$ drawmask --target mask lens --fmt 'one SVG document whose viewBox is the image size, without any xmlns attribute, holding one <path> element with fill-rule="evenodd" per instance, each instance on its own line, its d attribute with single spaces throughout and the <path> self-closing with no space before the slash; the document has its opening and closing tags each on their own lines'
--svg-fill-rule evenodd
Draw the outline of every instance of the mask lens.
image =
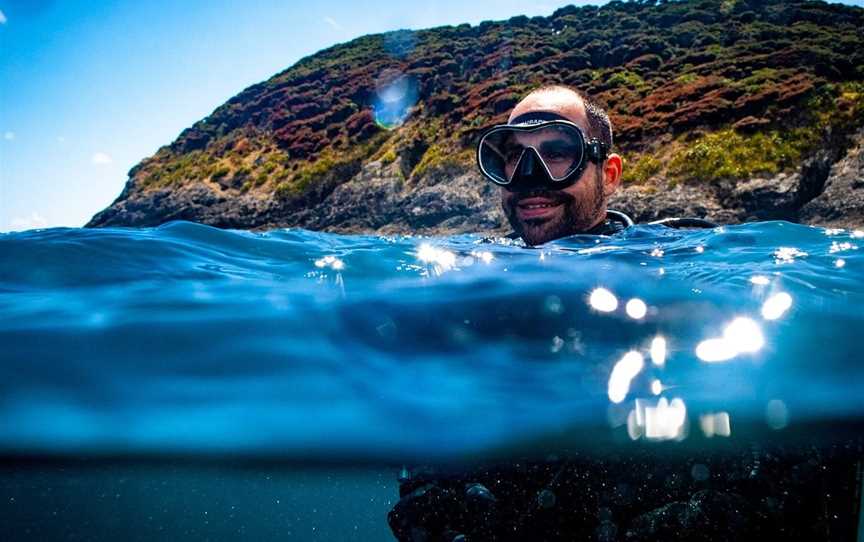
<svg viewBox="0 0 864 542">
<path fill-rule="evenodd" d="M 556 125 L 541 128 L 532 133 L 533 144 L 548 170 L 550 175 L 555 181 L 564 179 L 579 166 L 583 158 L 583 140 L 580 132 L 569 126 Z"/>
<path fill-rule="evenodd" d="M 553 181 L 563 180 L 580 166 L 583 159 L 584 147 L 584 140 L 580 131 L 575 127 L 560 124 L 527 128 L 504 128 L 488 133 L 480 142 L 478 158 L 485 173 L 498 184 L 509 184 L 526 149 L 533 146 L 548 171 Z"/>
<path fill-rule="evenodd" d="M 488 175 L 501 184 L 506 184 L 510 182 L 515 167 L 524 150 L 523 146 L 518 143 L 511 130 L 500 130 L 489 134 L 483 138 L 480 144 L 479 155 L 480 164 Z"/>
</svg>

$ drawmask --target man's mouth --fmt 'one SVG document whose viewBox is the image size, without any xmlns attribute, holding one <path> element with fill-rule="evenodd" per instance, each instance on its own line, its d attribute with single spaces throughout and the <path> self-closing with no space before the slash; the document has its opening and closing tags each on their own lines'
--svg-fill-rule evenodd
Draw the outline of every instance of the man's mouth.
<svg viewBox="0 0 864 542">
<path fill-rule="evenodd" d="M 559 201 L 540 197 L 532 197 L 521 199 L 517 204 L 517 216 L 521 219 L 531 219 L 545 217 L 553 214 L 558 207 L 562 205 Z"/>
</svg>

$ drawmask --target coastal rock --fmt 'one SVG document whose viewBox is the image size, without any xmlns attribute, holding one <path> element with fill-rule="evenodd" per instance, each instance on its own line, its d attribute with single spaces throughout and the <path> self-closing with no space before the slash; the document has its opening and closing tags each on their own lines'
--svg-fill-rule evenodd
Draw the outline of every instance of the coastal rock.
<svg viewBox="0 0 864 542">
<path fill-rule="evenodd" d="M 468 232 L 506 233 L 506 221 L 500 209 L 500 198 L 495 187 L 483 181 L 478 173 L 455 167 L 445 167 L 432 171 L 417 184 L 411 184 L 400 176 L 398 165 L 387 167 L 378 162 L 371 162 L 349 181 L 339 185 L 314 211 L 310 228 L 350 233 L 375 231 L 384 234 L 450 234 Z"/>
<path fill-rule="evenodd" d="M 622 187 L 609 201 L 609 207 L 627 213 L 638 223 L 652 221 L 672 217 L 698 217 L 721 223 L 737 221 L 737 211 L 723 208 L 718 202 L 710 186 L 690 184 L 676 184 L 666 182 L 648 187 L 639 185 Z"/>
<path fill-rule="evenodd" d="M 831 167 L 822 193 L 803 207 L 799 213 L 803 222 L 831 227 L 861 228 L 864 224 L 864 129 L 856 135 L 854 145 L 845 156 Z"/>
</svg>

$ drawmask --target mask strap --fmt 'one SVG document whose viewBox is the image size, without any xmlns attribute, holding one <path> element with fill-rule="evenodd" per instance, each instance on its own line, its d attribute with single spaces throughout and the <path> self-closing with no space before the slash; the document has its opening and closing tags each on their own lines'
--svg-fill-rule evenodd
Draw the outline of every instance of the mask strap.
<svg viewBox="0 0 864 542">
<path fill-rule="evenodd" d="M 570 121 L 567 118 L 552 112 L 540 111 L 536 112 L 531 112 L 520 115 L 507 124 L 512 126 L 519 125 L 528 125 L 537 124 L 548 121 L 561 120 Z"/>
<path fill-rule="evenodd" d="M 608 150 L 606 144 L 595 138 L 593 138 L 587 142 L 587 155 L 588 159 L 595 163 L 600 164 L 606 160 Z"/>
</svg>

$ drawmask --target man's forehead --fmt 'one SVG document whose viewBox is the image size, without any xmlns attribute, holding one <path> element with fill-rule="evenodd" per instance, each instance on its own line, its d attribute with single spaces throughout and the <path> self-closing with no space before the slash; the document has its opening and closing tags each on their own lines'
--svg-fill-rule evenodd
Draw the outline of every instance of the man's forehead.
<svg viewBox="0 0 864 542">
<path fill-rule="evenodd" d="M 517 117 L 527 113 L 540 112 L 548 112 L 557 114 L 584 128 L 587 124 L 587 118 L 582 100 L 574 93 L 555 90 L 531 94 L 516 105 L 509 117 L 508 123 Z"/>
</svg>

